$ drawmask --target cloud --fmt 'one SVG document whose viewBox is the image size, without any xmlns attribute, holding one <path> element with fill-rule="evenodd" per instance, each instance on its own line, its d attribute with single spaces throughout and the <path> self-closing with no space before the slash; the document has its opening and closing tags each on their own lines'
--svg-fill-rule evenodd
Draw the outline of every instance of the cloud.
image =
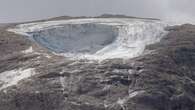
<svg viewBox="0 0 195 110">
<path fill-rule="evenodd" d="M 164 16 L 163 15 L 161 19 L 167 20 L 170 21 L 174 21 L 178 23 L 195 23 L 195 14 L 193 10 L 195 10 L 195 7 L 193 5 L 195 2 L 195 1 L 189 0 L 170 0 L 169 3 L 169 7 Z"/>
<path fill-rule="evenodd" d="M 121 14 L 130 15 L 128 16 L 149 17 L 159 18 L 163 19 L 168 20 L 189 21 L 193 21 L 194 18 L 195 20 L 195 13 L 193 12 L 195 9 L 194 5 L 195 1 L 189 0 L 0 0 L 1 4 L 0 5 L 0 22 L 11 22 L 29 20 L 42 19 L 50 17 L 66 15 L 75 16 L 95 16 L 106 13 Z"/>
</svg>

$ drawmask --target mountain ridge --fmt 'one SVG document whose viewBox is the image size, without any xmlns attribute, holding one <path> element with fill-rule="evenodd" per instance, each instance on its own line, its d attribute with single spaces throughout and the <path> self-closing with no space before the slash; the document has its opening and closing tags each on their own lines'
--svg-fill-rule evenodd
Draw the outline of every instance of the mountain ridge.
<svg viewBox="0 0 195 110">
<path fill-rule="evenodd" d="M 5 85 L 9 87 L 0 89 L 0 110 L 195 110 L 195 76 L 194 72 L 195 64 L 195 26 L 190 24 L 186 24 L 182 25 L 167 27 L 166 30 L 170 32 L 163 37 L 160 41 L 146 46 L 146 49 L 150 51 L 150 53 L 126 60 L 120 58 L 112 59 L 113 60 L 108 59 L 100 62 L 98 61 L 84 60 L 72 60 L 56 55 L 34 42 L 30 40 L 25 36 L 6 31 L 9 28 L 15 27 L 12 25 L 4 27 L 5 28 L 0 27 L 0 77 L 0 86 Z M 11 80 L 16 81 L 10 83 L 6 80 Z M 17 76 L 18 80 L 17 80 L 12 76 Z"/>
</svg>

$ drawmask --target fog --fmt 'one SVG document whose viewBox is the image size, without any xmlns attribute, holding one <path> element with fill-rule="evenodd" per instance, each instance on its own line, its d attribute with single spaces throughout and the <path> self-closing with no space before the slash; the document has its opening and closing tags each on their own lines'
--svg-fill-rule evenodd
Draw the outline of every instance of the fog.
<svg viewBox="0 0 195 110">
<path fill-rule="evenodd" d="M 148 17 L 159 18 L 165 20 L 171 21 L 186 22 L 193 22 L 195 18 L 195 13 L 193 12 L 195 9 L 194 5 L 195 1 L 191 0 L 0 0 L 0 22 L 2 23 L 9 22 L 13 22 L 28 21 L 47 18 L 51 17 L 67 15 L 72 16 L 95 16 L 100 15 L 105 13 L 116 14 L 123 14 L 131 16 L 144 17 Z"/>
</svg>

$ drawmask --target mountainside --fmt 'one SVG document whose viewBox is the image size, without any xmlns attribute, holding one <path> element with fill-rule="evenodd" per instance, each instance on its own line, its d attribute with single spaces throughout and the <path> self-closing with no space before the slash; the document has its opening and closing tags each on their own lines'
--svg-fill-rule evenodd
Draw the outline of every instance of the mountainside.
<svg viewBox="0 0 195 110">
<path fill-rule="evenodd" d="M 178 26 L 171 26 L 159 20 L 127 18 L 88 18 L 83 20 L 77 19 L 40 22 L 36 22 L 24 24 L 9 24 L 0 26 L 0 110 L 195 110 L 195 75 L 194 71 L 195 65 L 195 26 L 190 24 Z"/>
</svg>

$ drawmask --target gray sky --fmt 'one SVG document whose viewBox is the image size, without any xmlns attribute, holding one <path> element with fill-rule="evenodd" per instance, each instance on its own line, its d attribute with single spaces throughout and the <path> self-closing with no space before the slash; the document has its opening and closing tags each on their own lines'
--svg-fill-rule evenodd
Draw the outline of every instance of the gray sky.
<svg viewBox="0 0 195 110">
<path fill-rule="evenodd" d="M 42 19 L 50 17 L 66 15 L 75 16 L 92 16 L 99 15 L 105 13 L 120 14 L 124 14 L 132 16 L 147 17 L 151 17 L 169 20 L 186 21 L 193 21 L 194 18 L 195 20 L 195 13 L 193 12 L 195 9 L 195 0 L 0 0 L 0 22 L 8 22 L 25 21 L 38 19 Z"/>
</svg>

